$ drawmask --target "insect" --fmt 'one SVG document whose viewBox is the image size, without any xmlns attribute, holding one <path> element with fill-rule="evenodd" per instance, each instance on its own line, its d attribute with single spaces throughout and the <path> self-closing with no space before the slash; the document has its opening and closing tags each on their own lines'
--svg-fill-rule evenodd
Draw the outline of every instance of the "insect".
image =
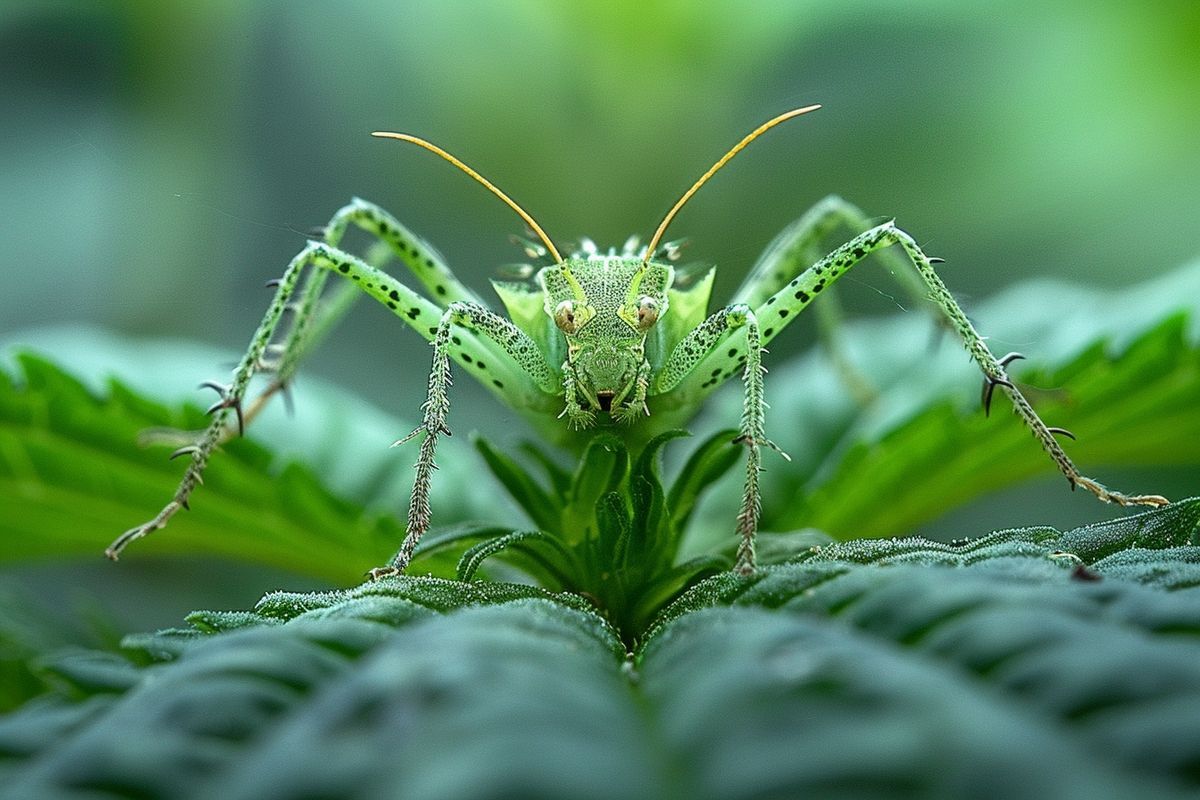
<svg viewBox="0 0 1200 800">
<path fill-rule="evenodd" d="M 765 435 L 763 348 L 812 302 L 870 253 L 896 246 L 906 258 L 910 278 L 963 343 L 983 373 L 985 410 L 998 387 L 1010 398 L 1016 412 L 1073 487 L 1083 487 L 1104 502 L 1161 506 L 1168 500 L 1156 495 L 1124 495 L 1080 474 L 1055 437 L 1069 432 L 1045 424 L 1006 374 L 1005 367 L 1018 353 L 996 358 L 956 302 L 914 239 L 890 221 L 872 227 L 860 210 L 833 197 L 826 200 L 787 229 L 769 248 L 727 306 L 707 314 L 713 271 L 685 286 L 670 263 L 675 244 L 662 244 L 665 231 L 685 203 L 742 149 L 777 124 L 820 108 L 816 104 L 783 113 L 757 127 L 714 163 L 674 204 L 643 248 L 632 238 L 620 252 L 601 253 L 589 242 L 566 258 L 527 211 L 480 174 L 435 144 L 408 134 L 379 132 L 373 135 L 405 141 L 435 153 L 479 182 L 520 216 L 539 241 L 526 243 L 529 255 L 544 262 L 532 284 L 492 281 L 509 317 L 496 313 L 456 278 L 439 256 L 382 208 L 357 199 L 337 212 L 317 240 L 309 241 L 276 282 L 274 299 L 228 384 L 204 383 L 219 393 L 208 429 L 172 456 L 191 456 L 177 493 L 153 519 L 122 534 L 105 552 L 114 561 L 127 544 L 164 526 L 187 502 L 216 446 L 246 424 L 272 395 L 284 389 L 313 338 L 346 304 L 322 299 L 327 276 L 338 275 L 349 281 L 342 297 L 362 291 L 379 301 L 432 344 L 434 352 L 421 424 L 396 445 L 420 437 L 405 538 L 392 562 L 367 573 L 375 579 L 404 572 L 431 520 L 429 493 L 438 438 L 449 433 L 451 360 L 556 439 L 582 435 L 595 426 L 608 426 L 636 442 L 683 423 L 721 383 L 738 374 L 745 393 L 738 437 L 746 452 L 744 492 L 735 525 L 739 539 L 735 569 L 747 575 L 755 570 L 754 540 L 760 512 L 759 476 L 763 449 L 775 447 Z M 373 264 L 338 247 L 349 224 L 376 236 L 427 291 L 425 297 Z M 814 262 L 811 255 L 820 236 L 839 221 L 864 231 Z M 251 377 L 262 370 L 272 374 L 271 383 L 252 405 L 242 408 Z M 289 327 L 280 323 L 288 310 L 295 313 Z"/>
</svg>

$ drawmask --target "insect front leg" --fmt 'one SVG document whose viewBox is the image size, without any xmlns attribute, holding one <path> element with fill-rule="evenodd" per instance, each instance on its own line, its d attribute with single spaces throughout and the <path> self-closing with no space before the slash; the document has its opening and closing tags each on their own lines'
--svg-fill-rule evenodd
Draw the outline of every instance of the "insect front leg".
<svg viewBox="0 0 1200 800">
<path fill-rule="evenodd" d="M 581 391 L 573 370 L 569 362 L 564 362 L 562 366 L 564 397 L 565 405 L 558 418 L 566 416 L 571 429 L 582 430 L 588 428 L 595 424 L 595 413 L 581 402 L 580 397 Z"/>
<path fill-rule="evenodd" d="M 646 403 L 649 387 L 651 368 L 649 362 L 643 361 L 633 382 L 633 396 L 627 400 L 623 396 L 613 399 L 616 409 L 612 414 L 619 423 L 630 424 L 650 414 Z"/>
<path fill-rule="evenodd" d="M 765 436 L 764 369 L 761 362 L 762 338 L 756 313 L 745 304 L 734 304 L 714 313 L 677 344 L 659 372 L 651 390 L 652 394 L 663 394 L 674 390 L 687 380 L 695 378 L 697 369 L 732 330 L 744 329 L 744 341 L 728 350 L 735 366 L 743 364 L 744 401 L 738 441 L 747 446 L 747 469 L 742 502 L 736 525 L 740 540 L 734 569 L 741 574 L 752 574 L 755 567 L 754 537 L 757 530 L 761 506 L 759 490 L 759 474 L 761 470 L 761 447 L 765 445 L 778 450 Z M 720 366 L 708 379 L 715 380 L 725 368 Z"/>
<path fill-rule="evenodd" d="M 441 316 L 432 341 L 434 353 L 421 425 L 395 444 L 402 444 L 417 436 L 421 437 L 408 513 L 406 536 L 399 550 L 388 565 L 370 570 L 367 574 L 374 580 L 402 573 L 411 561 L 418 542 L 431 523 L 430 488 L 438 436 L 451 434 L 447 422 L 450 405 L 448 391 L 451 384 L 450 355 L 461 334 L 474 334 L 482 346 L 468 362 L 476 365 L 481 361 L 478 352 L 489 352 L 488 358 L 505 358 L 531 378 L 534 384 L 548 396 L 562 392 L 561 381 L 544 359 L 532 339 L 507 319 L 477 303 L 453 302 Z"/>
</svg>

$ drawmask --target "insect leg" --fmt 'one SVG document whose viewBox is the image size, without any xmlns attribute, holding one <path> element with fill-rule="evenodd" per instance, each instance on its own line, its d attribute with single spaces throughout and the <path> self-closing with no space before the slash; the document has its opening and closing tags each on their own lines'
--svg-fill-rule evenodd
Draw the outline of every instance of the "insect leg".
<svg viewBox="0 0 1200 800">
<path fill-rule="evenodd" d="M 1007 377 L 1003 363 L 996 359 L 934 270 L 930 260 L 908 234 L 887 222 L 863 233 L 841 246 L 796 277 L 764 301 L 755 311 L 763 327 L 762 336 L 764 344 L 772 339 L 821 293 L 874 250 L 898 244 L 928 292 L 928 297 L 959 336 L 991 385 L 1000 387 L 1013 403 L 1014 409 L 1073 487 L 1081 486 L 1103 501 L 1126 505 L 1166 505 L 1166 499 L 1156 495 L 1128 495 L 1107 489 L 1095 480 L 1081 474 L 1056 440 L 1055 430 L 1043 422 L 1019 390 Z M 721 348 L 710 353 L 680 385 L 679 390 L 692 401 L 712 390 L 738 367 L 737 351 Z"/>
<path fill-rule="evenodd" d="M 229 434 L 229 414 L 240 414 L 251 378 L 262 368 L 265 353 L 275 335 L 283 315 L 311 267 L 344 276 L 352 286 L 377 299 L 424 337 L 434 339 L 445 311 L 383 271 L 324 242 L 311 241 L 291 262 L 276 286 L 276 293 L 229 385 L 218 387 L 222 399 L 210 409 L 214 418 L 195 443 L 182 450 L 192 458 L 173 498 L 152 520 L 122 533 L 105 552 L 114 561 L 129 543 L 165 526 L 180 509 L 186 509 L 191 492 L 202 482 L 202 474 L 212 453 Z M 499 339 L 466 331 L 450 340 L 450 355 L 461 363 L 472 366 L 475 375 L 515 406 L 525 403 L 534 408 L 548 407 L 558 390 L 552 379 L 549 383 L 537 368 L 550 373 L 531 340 L 526 339 L 512 352 L 501 345 Z"/>
<path fill-rule="evenodd" d="M 755 308 L 781 289 L 804 268 L 812 265 L 827 252 L 823 245 L 838 228 L 848 229 L 855 236 L 878 224 L 859 208 L 837 195 L 829 195 L 821 200 L 785 229 L 769 244 L 735 294 L 731 302 L 741 302 Z M 928 301 L 924 285 L 900 252 L 884 249 L 877 254 L 891 274 L 914 300 L 924 303 Z"/>
<path fill-rule="evenodd" d="M 337 247 L 351 224 L 375 238 L 377 247 L 384 249 L 403 264 L 425 288 L 435 305 L 442 308 L 452 301 L 480 302 L 479 298 L 456 278 L 436 251 L 379 206 L 355 197 L 351 202 L 337 211 L 321 231 L 324 243 Z M 274 364 L 275 379 L 257 404 L 286 384 L 294 374 L 301 358 L 320 341 L 360 295 L 350 286 L 340 287 L 333 297 L 322 300 L 322 295 L 329 272 L 320 270 L 310 272 L 298 300 L 294 303 L 295 317 L 280 349 L 281 354 Z M 431 326 L 427 325 L 417 329 L 427 340 L 433 337 Z M 368 257 L 367 262 L 377 266 L 386 259 Z"/>
<path fill-rule="evenodd" d="M 438 436 L 451 434 L 446 422 L 449 409 L 448 389 L 452 382 L 450 368 L 450 353 L 457 334 L 471 333 L 501 349 L 530 376 L 535 384 L 549 396 L 561 392 L 560 379 L 544 360 L 532 339 L 507 319 L 479 304 L 454 301 L 442 314 L 432 341 L 434 352 L 421 424 L 396 444 L 401 444 L 418 435 L 422 437 L 415 468 L 416 473 L 409 506 L 406 535 L 401 547 L 388 566 L 372 569 L 368 574 L 374 580 L 404 572 L 411 560 L 418 542 L 430 525 L 431 515 L 429 493 L 432 474 L 436 467 L 434 460 Z"/>
<path fill-rule="evenodd" d="M 289 264 L 283 276 L 277 283 L 275 295 L 246 352 L 235 369 L 231 383 L 227 387 L 211 384 L 221 393 L 221 400 L 210 409 L 212 420 L 195 443 L 182 452 L 190 453 L 191 461 L 174 496 L 152 520 L 127 531 L 115 540 L 105 551 L 107 557 L 115 561 L 123 549 L 131 542 L 163 527 L 179 510 L 188 508 L 189 497 L 196 486 L 202 482 L 202 475 L 211 454 L 227 434 L 229 413 L 236 413 L 240 422 L 242 415 L 242 402 L 251 378 L 263 363 L 263 357 L 287 306 L 301 281 L 305 268 L 311 263 L 315 250 L 315 243 L 309 243 Z"/>
<path fill-rule="evenodd" d="M 639 369 L 633 385 L 633 397 L 627 400 L 623 397 L 614 398 L 614 402 L 620 404 L 614 414 L 614 418 L 621 423 L 630 424 L 645 416 L 649 416 L 649 412 L 646 402 L 649 386 L 651 367 L 650 363 L 644 361 Z"/>
<path fill-rule="evenodd" d="M 714 349 L 732 330 L 744 331 L 744 341 L 738 349 L 743 353 L 738 364 L 743 363 L 744 401 L 738 441 L 747 446 L 747 469 L 742 504 L 737 519 L 737 531 L 740 537 L 734 570 L 742 574 L 752 574 L 755 566 L 754 537 L 757 530 L 761 505 L 759 491 L 759 474 L 761 470 L 761 446 L 775 447 L 765 436 L 764 424 L 763 375 L 765 371 L 761 363 L 762 342 L 757 315 L 745 304 L 734 304 L 714 313 L 697 327 L 676 346 L 659 372 L 651 390 L 651 394 L 663 394 L 671 391 L 688 378 Z"/>
<path fill-rule="evenodd" d="M 743 302 L 755 308 L 783 287 L 803 269 L 813 264 L 828 251 L 825 245 L 835 231 L 846 230 L 856 236 L 877 224 L 859 208 L 837 195 L 828 195 L 785 229 L 769 244 L 734 296 L 732 302 Z M 842 335 L 843 313 L 834 287 L 826 287 L 824 300 L 815 307 L 818 336 L 830 360 L 846 388 L 860 405 L 867 405 L 878 393 L 869 378 L 858 369 L 849 355 Z M 927 297 L 925 287 L 902 253 L 895 249 L 883 249 L 877 253 L 880 262 L 899 284 L 913 304 L 929 310 L 939 325 L 946 327 L 945 320 Z"/>
<path fill-rule="evenodd" d="M 570 427 L 577 430 L 589 428 L 595 423 L 595 413 L 581 402 L 579 396 L 581 392 L 576 380 L 573 370 L 569 368 L 569 364 L 564 363 L 562 369 L 565 406 L 559 417 L 567 416 Z"/>
</svg>

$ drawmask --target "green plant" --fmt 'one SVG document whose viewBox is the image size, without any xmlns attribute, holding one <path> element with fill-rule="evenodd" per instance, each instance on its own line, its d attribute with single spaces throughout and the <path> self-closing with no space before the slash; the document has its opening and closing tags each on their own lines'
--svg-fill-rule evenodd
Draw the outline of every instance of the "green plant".
<svg viewBox="0 0 1200 800">
<path fill-rule="evenodd" d="M 767 473 L 766 525 L 787 532 L 796 502 L 827 531 L 763 534 L 757 574 L 737 576 L 723 518 L 696 510 L 706 490 L 718 507 L 737 502 L 741 487 L 720 478 L 742 455 L 724 431 L 693 444 L 690 457 L 659 467 L 659 453 L 683 448 L 668 431 L 635 455 L 613 437 L 596 437 L 571 469 L 529 444 L 516 456 L 478 436 L 474 448 L 529 519 L 450 520 L 421 541 L 412 574 L 325 593 L 271 592 L 251 611 L 196 612 L 188 628 L 126 638 L 122 651 L 54 652 L 61 638 L 6 606 L 0 641 L 7 704 L 26 703 L 0 719 L 0 797 L 208 797 L 416 796 L 743 797 L 817 795 L 1183 796 L 1200 786 L 1195 686 L 1200 653 L 1200 499 L 1078 529 L 1022 528 L 942 544 L 920 538 L 860 539 L 854 530 L 887 538 L 946 508 L 949 483 L 960 498 L 1047 467 L 1008 426 L 986 424 L 968 399 L 949 402 L 935 357 L 917 386 L 887 347 L 912 338 L 907 319 L 847 331 L 846 345 L 869 352 L 879 399 L 866 406 L 824 402 L 841 388 L 819 357 L 776 372 L 774 384 L 805 388 L 774 401 L 774 414 L 813 422 L 789 442 L 794 467 Z M 1034 392 L 1039 407 L 1071 414 L 1090 459 L 1179 466 L 1198 463 L 1200 358 L 1191 308 L 1200 271 L 1193 266 L 1151 285 L 1104 294 L 1065 287 L 1020 288 L 979 308 L 984 317 L 1021 307 L 1020 331 L 1071 330 L 1017 379 L 1070 392 Z M 191 428 L 204 419 L 199 408 L 167 408 L 114 381 L 102 396 L 44 359 L 23 355 L 16 373 L 0 376 L 0 561 L 92 552 L 107 526 L 175 480 L 161 448 L 131 445 L 140 428 Z M 236 438 L 209 472 L 204 514 L 183 515 L 155 552 L 205 552 L 284 566 L 346 583 L 361 563 L 387 557 L 400 526 L 385 514 L 367 513 L 368 489 L 338 497 L 321 484 L 329 465 L 281 464 L 271 448 Z M 464 449 L 446 463 L 443 486 L 480 485 Z M 876 492 L 907 490 L 882 508 Z M 314 450 L 332 458 L 333 439 Z"/>
<path fill-rule="evenodd" d="M 633 648 L 581 597 L 518 584 L 401 576 L 334 593 L 269 593 L 249 612 L 195 612 L 188 628 L 126 638 L 124 654 L 79 653 L 47 659 L 41 669 L 56 691 L 0 721 L 0 796 L 52 798 L 102 795 L 181 798 L 422 797 L 751 798 L 785 796 L 1183 797 L 1200 787 L 1200 594 L 1199 499 L 1064 533 L 1046 528 L 1011 530 L 949 545 L 917 539 L 833 544 L 746 576 L 726 572 L 700 583 L 664 611 Z"/>
<path fill-rule="evenodd" d="M 1009 362 L 1025 357 L 1014 352 L 997 359 L 933 268 L 937 262 L 891 220 L 874 226 L 862 211 L 837 197 L 828 197 L 786 229 L 769 246 L 728 305 L 706 316 L 714 270 L 699 278 L 675 274 L 676 243 L 661 243 L 669 224 L 689 199 L 736 154 L 775 125 L 820 108 L 816 104 L 783 113 L 755 128 L 714 163 L 669 210 L 644 248 L 635 236 L 603 255 L 589 239 L 565 259 L 537 222 L 494 184 L 439 146 L 409 134 L 377 132 L 373 135 L 412 143 L 434 153 L 472 177 L 517 213 L 541 241 L 526 243 L 527 254 L 541 265 L 521 265 L 528 283 L 494 282 L 509 317 L 494 312 L 453 274 L 432 249 L 379 206 L 357 199 L 335 213 L 329 223 L 292 259 L 281 278 L 267 282 L 277 292 L 228 383 L 203 382 L 220 396 L 207 410 L 213 421 L 171 454 L 188 457 L 188 465 L 174 495 L 151 520 L 124 531 L 104 552 L 115 561 L 128 544 L 160 529 L 188 505 L 215 450 L 289 384 L 303 356 L 362 292 L 379 301 L 434 346 L 421 422 L 396 445 L 421 438 L 402 545 L 388 563 L 369 572 L 376 579 L 405 572 L 433 518 L 430 496 L 438 440 L 448 434 L 452 358 L 511 408 L 523 414 L 547 438 L 582 450 L 598 417 L 612 423 L 605 432 L 635 449 L 695 414 L 706 397 L 737 373 L 743 381 L 743 400 L 735 442 L 746 447 L 746 476 L 735 524 L 739 542 L 734 570 L 753 573 L 761 500 L 762 447 L 787 455 L 765 435 L 764 347 L 822 293 L 829 298 L 836 282 L 877 250 L 900 262 L 899 283 L 948 330 L 956 334 L 983 374 L 985 414 L 997 387 L 1010 399 L 1014 411 L 1074 489 L 1080 486 L 1103 501 L 1123 505 L 1163 506 L 1169 501 L 1157 494 L 1131 495 L 1109 489 L 1078 470 L 1055 437 L 1075 437 L 1066 429 L 1047 426 L 1006 372 Z M 373 253 L 365 260 L 338 246 L 351 224 L 377 238 Z M 426 290 L 426 298 L 372 263 L 390 255 L 402 262 Z M 822 256 L 822 240 L 839 224 L 853 229 L 855 236 Z M 271 383 L 249 408 L 243 408 L 253 376 L 270 372 Z M 865 399 L 874 389 L 847 366 L 846 383 Z M 333 299 L 322 298 L 330 274 L 346 279 Z M 290 326 L 281 325 L 288 310 L 296 313 Z M 825 325 L 835 339 L 836 324 Z"/>
</svg>

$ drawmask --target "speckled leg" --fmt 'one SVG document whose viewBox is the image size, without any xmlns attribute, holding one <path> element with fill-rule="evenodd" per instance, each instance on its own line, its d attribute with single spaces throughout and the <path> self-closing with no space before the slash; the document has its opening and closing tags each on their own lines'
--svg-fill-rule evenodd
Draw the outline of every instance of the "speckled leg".
<svg viewBox="0 0 1200 800">
<path fill-rule="evenodd" d="M 767 297 L 754 311 L 761 327 L 762 344 L 769 342 L 821 293 L 874 250 L 899 244 L 927 290 L 929 299 L 939 308 L 947 323 L 959 336 L 991 385 L 1001 387 L 1013 402 L 1015 412 L 1021 418 L 1073 487 L 1082 486 L 1103 501 L 1126 505 L 1165 505 L 1166 499 L 1157 495 L 1128 495 L 1107 489 L 1094 480 L 1081 474 L 1056 440 L 1054 430 L 1043 422 L 1020 392 L 1007 377 L 1003 364 L 994 356 L 931 266 L 930 260 L 908 234 L 888 222 L 867 231 L 841 246 Z M 696 400 L 730 377 L 744 364 L 748 348 L 731 336 L 728 341 L 712 347 L 681 376 L 675 376 L 676 391 L 689 400 Z"/>
<path fill-rule="evenodd" d="M 759 485 L 762 445 L 775 447 L 765 436 L 764 421 L 765 412 L 763 376 L 765 371 L 761 363 L 762 343 L 758 319 L 750 307 L 744 304 L 733 304 L 711 315 L 677 345 L 660 371 L 650 392 L 654 394 L 662 394 L 673 390 L 697 368 L 730 331 L 744 330 L 744 341 L 740 343 L 741 360 L 736 364 L 743 364 L 744 401 L 738 441 L 747 447 L 746 477 L 742 502 L 735 524 L 740 540 L 734 569 L 741 574 L 752 574 L 755 567 L 754 540 L 761 508 Z"/>
<path fill-rule="evenodd" d="M 282 277 L 273 283 L 277 290 L 265 315 L 228 385 L 209 382 L 204 385 L 217 389 L 222 397 L 210 410 L 213 420 L 194 443 L 176 451 L 176 455 L 191 455 L 190 463 L 173 498 L 153 519 L 122 534 L 104 552 L 114 561 L 129 543 L 165 526 L 177 512 L 187 508 L 192 491 L 199 485 L 211 454 L 234 430 L 240 430 L 270 396 L 282 388 L 293 375 L 301 357 L 349 305 L 348 299 L 358 295 L 355 288 L 375 298 L 426 339 L 433 340 L 446 305 L 454 301 L 475 302 L 475 295 L 457 281 L 433 251 L 380 208 L 357 199 L 337 212 L 323 231 L 324 241 L 311 241 L 290 262 Z M 541 393 L 525 372 L 504 357 L 504 350 L 493 341 L 466 333 L 451 348 L 450 356 L 472 367 L 475 375 L 494 392 L 530 399 Z M 412 271 L 438 301 L 430 301 L 380 269 L 336 247 L 351 223 L 375 235 Z M 351 289 L 339 293 L 334 313 L 322 316 L 320 300 L 328 273 L 343 275 Z M 244 413 L 243 406 L 252 376 L 264 370 L 273 372 L 272 384 Z M 276 358 L 266 358 L 286 310 L 295 311 L 295 317 Z M 237 428 L 230 427 L 231 415 L 236 415 Z"/>
<path fill-rule="evenodd" d="M 732 302 L 743 302 L 755 308 L 783 287 L 804 269 L 814 264 L 826 253 L 825 244 L 837 230 L 847 230 L 853 235 L 860 234 L 876 225 L 861 209 L 835 194 L 822 199 L 782 232 L 770 243 L 735 294 Z M 860 371 L 849 356 L 842 333 L 844 316 L 834 287 L 827 287 L 823 301 L 814 307 L 821 344 L 846 388 L 860 405 L 866 405 L 875 398 L 877 392 L 869 377 Z M 876 253 L 879 262 L 898 283 L 912 304 L 927 309 L 938 324 L 948 329 L 945 319 L 927 297 L 925 286 L 900 250 L 885 247 Z"/>
<path fill-rule="evenodd" d="M 406 536 L 399 550 L 388 566 L 372 569 L 367 575 L 375 580 L 402 573 L 411 561 L 420 538 L 429 527 L 431 519 L 429 492 L 432 474 L 436 467 L 434 460 L 438 436 L 451 434 L 446 424 L 449 408 L 448 388 L 452 384 L 449 353 L 457 333 L 471 332 L 493 344 L 514 369 L 522 371 L 546 394 L 556 394 L 562 391 L 561 380 L 545 361 L 533 341 L 510 321 L 478 303 L 453 302 L 440 318 L 432 343 L 434 353 L 421 425 L 397 443 L 402 444 L 419 435 L 422 439 L 415 467 L 415 478 L 409 506 Z"/>
</svg>

